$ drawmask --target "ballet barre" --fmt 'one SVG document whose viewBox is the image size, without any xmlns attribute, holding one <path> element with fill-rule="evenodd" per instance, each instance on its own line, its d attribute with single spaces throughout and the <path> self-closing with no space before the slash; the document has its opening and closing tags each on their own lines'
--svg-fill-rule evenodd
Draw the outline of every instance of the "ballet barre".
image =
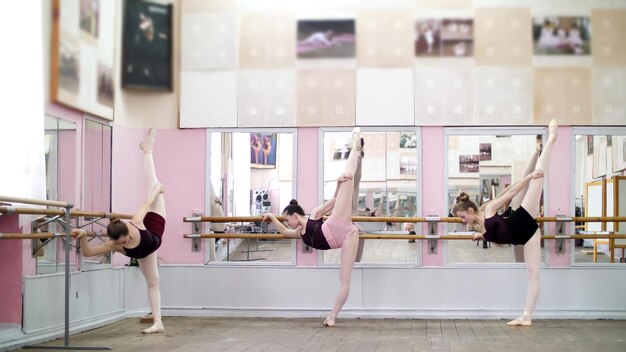
<svg viewBox="0 0 626 352">
<path fill-rule="evenodd" d="M 436 216 L 418 217 L 382 217 L 352 216 L 352 222 L 383 222 L 406 223 L 428 223 L 432 222 L 455 223 L 463 223 L 463 219 L 458 217 L 440 217 Z M 617 216 L 615 217 L 579 217 L 556 216 L 552 217 L 539 217 L 535 220 L 540 223 L 551 222 L 626 222 L 626 217 Z M 262 222 L 263 216 L 234 216 L 230 217 L 218 216 L 192 216 L 183 218 L 183 222 L 216 222 L 220 223 L 229 222 Z M 276 216 L 277 220 L 281 221 L 285 220 L 280 216 Z"/>
<path fill-rule="evenodd" d="M 64 232 L 58 236 L 65 239 L 65 259 L 64 282 L 65 286 L 64 295 L 64 344 L 60 346 L 24 346 L 23 349 L 43 349 L 66 350 L 112 350 L 108 347 L 69 346 L 70 296 L 70 268 L 71 216 L 73 204 L 66 202 L 34 199 L 0 196 L 0 201 L 3 202 L 56 207 L 62 209 L 43 209 L 8 206 L 0 206 L 0 214 L 17 214 L 40 215 L 49 215 L 54 216 L 54 220 L 59 221 L 64 228 Z M 48 239 L 56 237 L 56 233 L 34 233 L 30 234 L 2 234 L 1 239 L 21 239 L 20 236 L 26 239 Z M 46 237 L 37 237 L 39 236 L 48 236 Z M 75 217 L 77 212 L 75 211 Z"/>
<path fill-rule="evenodd" d="M 62 216 L 66 214 L 66 211 L 62 209 L 49 209 L 6 206 L 0 206 L 0 214 L 12 214 L 33 215 Z M 96 212 L 90 211 L 70 210 L 70 218 L 77 218 L 81 217 L 90 218 L 107 218 L 132 219 L 132 215 L 126 214 L 116 213 Z"/>
<path fill-rule="evenodd" d="M 0 233 L 0 240 L 18 239 L 22 240 L 27 239 L 49 239 L 53 238 L 62 237 L 66 234 L 63 233 L 47 232 L 40 232 L 36 233 Z M 98 237 L 104 234 L 96 234 L 92 232 L 85 235 L 88 237 Z"/>
<path fill-rule="evenodd" d="M 359 235 L 359 239 L 402 240 L 408 239 L 423 240 L 473 240 L 473 232 L 460 234 L 456 233 L 452 233 L 445 235 L 420 235 L 389 233 L 363 233 Z M 184 234 L 183 238 L 217 238 L 240 239 L 296 239 L 277 233 L 207 233 L 205 234 Z M 622 235 L 618 234 L 585 234 L 557 235 L 549 234 L 547 235 L 542 235 L 541 238 L 550 240 L 561 239 L 626 239 L 626 234 Z"/>
</svg>

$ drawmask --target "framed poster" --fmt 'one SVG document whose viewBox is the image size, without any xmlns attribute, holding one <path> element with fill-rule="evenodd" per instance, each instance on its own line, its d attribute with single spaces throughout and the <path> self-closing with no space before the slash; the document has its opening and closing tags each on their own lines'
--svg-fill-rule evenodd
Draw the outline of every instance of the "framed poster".
<svg viewBox="0 0 626 352">
<path fill-rule="evenodd" d="M 461 173 L 479 173 L 479 163 L 480 155 L 459 155 L 459 169 Z"/>
<path fill-rule="evenodd" d="M 418 19 L 415 24 L 415 40 L 414 44 L 415 56 L 420 57 L 471 57 L 473 54 L 473 19 L 469 18 L 449 18 L 443 19 L 425 18 L 423 19 Z"/>
<path fill-rule="evenodd" d="M 299 20 L 297 26 L 297 56 L 299 59 L 320 58 L 353 58 L 355 55 L 355 21 L 351 19 L 343 20 Z"/>
<path fill-rule="evenodd" d="M 124 5 L 124 13 L 122 43 L 122 87 L 127 88 L 132 88 L 153 90 L 172 91 L 172 4 L 161 4 L 140 0 L 125 0 Z"/>
<path fill-rule="evenodd" d="M 546 17 L 541 16 L 533 18 L 533 24 L 532 28 L 534 55 L 589 55 L 591 48 L 591 22 L 589 17 L 568 17 L 558 16 Z"/>
<path fill-rule="evenodd" d="M 250 158 L 251 168 L 276 168 L 277 133 L 250 133 L 250 146 L 251 160 Z"/>
<path fill-rule="evenodd" d="M 53 11 L 51 44 L 50 87 L 50 97 L 52 101 L 101 117 L 113 121 L 114 107 L 114 90 L 115 84 L 113 75 L 115 58 L 115 2 L 102 0 L 53 0 Z"/>
</svg>

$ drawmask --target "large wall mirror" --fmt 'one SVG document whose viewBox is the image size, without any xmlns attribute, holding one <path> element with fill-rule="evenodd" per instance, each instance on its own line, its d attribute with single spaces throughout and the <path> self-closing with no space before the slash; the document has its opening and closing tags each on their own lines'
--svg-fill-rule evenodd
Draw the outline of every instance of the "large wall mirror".
<svg viewBox="0 0 626 352">
<path fill-rule="evenodd" d="M 77 140 L 78 136 L 76 123 L 51 116 L 45 114 L 44 121 L 46 188 L 46 199 L 51 200 L 67 201 L 74 203 L 77 191 L 76 186 L 77 164 L 78 166 Z M 64 238 L 57 238 L 48 240 L 33 240 L 32 246 L 36 259 L 36 274 L 46 274 L 64 270 Z M 64 232 L 64 228 L 55 222 L 51 222 L 41 226 L 39 230 L 59 233 Z M 72 257 L 71 267 L 75 268 Z"/>
<path fill-rule="evenodd" d="M 361 174 L 358 191 L 358 216 L 380 216 L 411 217 L 418 216 L 421 212 L 418 206 L 418 175 L 420 175 L 419 157 L 421 148 L 420 135 L 416 129 L 390 130 L 380 131 L 363 129 L 361 134 L 364 141 L 364 156 L 360 162 Z M 336 188 L 336 179 L 343 171 L 352 146 L 351 131 L 323 130 L 322 134 L 323 182 L 323 200 L 326 201 L 332 197 Z M 384 240 L 365 240 L 362 252 L 357 260 L 363 263 L 418 263 L 420 241 L 398 240 Z M 417 233 L 421 233 L 421 226 L 412 226 L 401 223 L 360 223 L 359 225 L 368 233 L 407 233 L 417 228 Z M 340 259 L 340 249 L 320 251 L 324 263 L 337 264 Z"/>
<path fill-rule="evenodd" d="M 575 158 L 574 177 L 574 213 L 578 216 L 626 216 L 626 128 L 622 127 L 603 128 L 599 127 L 589 128 L 578 127 L 573 129 L 573 145 Z M 618 239 L 581 239 L 574 241 L 573 262 L 579 264 L 603 264 L 624 261 L 624 251 L 626 247 L 626 240 Z M 581 234 L 626 234 L 626 223 L 622 222 L 590 223 L 575 223 L 574 232 Z"/>
<path fill-rule="evenodd" d="M 275 131 L 258 130 L 245 132 L 208 132 L 210 163 L 210 175 L 207 186 L 206 206 L 207 212 L 217 216 L 223 214 L 227 216 L 256 216 L 268 212 L 278 215 L 294 196 L 294 178 L 295 134 L 293 130 Z M 288 239 L 275 240 L 212 239 L 205 241 L 207 262 L 295 262 L 295 242 Z M 212 232 L 255 233 L 273 233 L 277 231 L 268 223 L 238 223 L 220 224 L 216 223 L 208 225 Z"/>
<path fill-rule="evenodd" d="M 447 167 L 448 191 L 446 198 L 448 206 L 454 205 L 457 195 L 461 192 L 467 193 L 476 204 L 481 205 L 498 196 L 504 188 L 522 178 L 527 167 L 531 162 L 533 154 L 542 144 L 542 139 L 546 129 L 540 128 L 529 128 L 522 130 L 513 130 L 487 129 L 483 130 L 455 129 L 446 129 L 447 139 L 447 152 L 448 160 Z M 523 262 L 523 246 L 506 245 L 498 246 L 482 241 L 475 242 L 469 241 L 447 241 L 447 262 L 452 264 L 457 263 L 492 263 Z M 452 231 L 465 231 L 472 230 L 461 224 L 450 224 L 448 228 Z M 542 258 L 546 257 L 542 242 Z"/>
<path fill-rule="evenodd" d="M 87 211 L 102 212 L 111 212 L 111 189 L 112 137 L 112 127 L 94 120 L 86 119 L 84 125 L 84 155 L 83 210 Z M 104 255 L 92 257 L 83 257 L 83 261 L 81 266 L 81 270 L 86 270 L 99 269 L 110 266 L 112 253 L 108 253 Z M 105 226 L 109 222 L 100 220 L 89 225 L 85 229 L 98 233 L 104 230 L 104 236 L 91 238 L 90 242 L 92 246 L 97 245 L 107 240 Z M 84 218 L 82 223 L 88 223 L 97 219 Z"/>
</svg>

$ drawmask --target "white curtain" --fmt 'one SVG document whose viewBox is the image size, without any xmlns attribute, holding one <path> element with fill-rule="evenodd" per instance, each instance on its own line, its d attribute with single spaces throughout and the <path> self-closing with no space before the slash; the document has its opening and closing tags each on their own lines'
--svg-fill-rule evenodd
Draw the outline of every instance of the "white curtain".
<svg viewBox="0 0 626 352">
<path fill-rule="evenodd" d="M 13 1 L 4 11 L 0 11 L 0 44 L 2 52 L 0 56 L 0 106 L 2 113 L 0 117 L 0 195 L 40 199 L 45 199 L 44 131 L 42 31 L 42 1 Z"/>
</svg>

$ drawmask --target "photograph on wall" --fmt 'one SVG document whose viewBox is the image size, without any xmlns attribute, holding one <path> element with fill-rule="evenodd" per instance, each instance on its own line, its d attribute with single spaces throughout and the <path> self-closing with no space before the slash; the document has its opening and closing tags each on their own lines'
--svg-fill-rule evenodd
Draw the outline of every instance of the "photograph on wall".
<svg viewBox="0 0 626 352">
<path fill-rule="evenodd" d="M 297 57 L 301 59 L 332 58 L 354 58 L 355 54 L 355 21 L 352 19 L 342 19 L 338 20 L 299 20 L 297 24 Z"/>
<path fill-rule="evenodd" d="M 122 44 L 122 86 L 126 88 L 132 88 L 154 90 L 172 91 L 172 4 L 167 5 L 140 0 L 126 0 L 124 4 L 124 14 Z"/>
<path fill-rule="evenodd" d="M 98 98 L 97 99 L 100 104 L 113 108 L 114 97 L 113 95 L 114 91 L 113 84 L 113 71 L 112 67 L 107 66 L 98 61 L 98 91 L 97 89 Z"/>
<path fill-rule="evenodd" d="M 252 168 L 276 168 L 277 133 L 250 133 L 250 162 Z"/>
<path fill-rule="evenodd" d="M 618 172 L 626 170 L 626 136 L 621 136 L 615 135 L 611 137 L 613 138 L 612 145 L 612 172 Z"/>
<path fill-rule="evenodd" d="M 416 175 L 417 173 L 417 162 L 415 157 L 400 157 L 400 175 Z"/>
<path fill-rule="evenodd" d="M 469 57 L 473 55 L 473 20 L 466 18 L 444 19 L 430 19 L 418 19 L 415 24 L 415 55 L 418 57 Z"/>
<path fill-rule="evenodd" d="M 534 55 L 589 55 L 591 51 L 591 22 L 589 17 L 560 17 L 554 16 L 550 17 L 544 16 L 533 17 L 533 23 L 532 28 Z"/>
<path fill-rule="evenodd" d="M 491 153 L 491 143 L 480 143 L 479 145 L 479 149 L 480 161 L 488 161 L 492 160 Z"/>
<path fill-rule="evenodd" d="M 81 30 L 95 38 L 98 38 L 99 6 L 99 0 L 81 0 L 80 3 L 80 18 L 79 16 Z"/>
<path fill-rule="evenodd" d="M 594 136 L 593 168 L 592 178 L 598 178 L 606 176 L 607 172 L 607 140 L 606 136 Z"/>
<path fill-rule="evenodd" d="M 115 2 L 98 0 L 59 0 L 53 2 L 53 12 L 59 15 L 52 17 L 52 28 L 50 61 L 50 97 L 51 101 L 109 120 L 113 120 L 114 108 L 114 85 L 113 77 L 115 57 Z"/>
<path fill-rule="evenodd" d="M 400 148 L 416 148 L 417 146 L 417 137 L 416 133 L 412 132 L 400 132 Z"/>
<path fill-rule="evenodd" d="M 459 155 L 459 169 L 461 173 L 478 173 L 479 171 L 479 162 L 480 156 L 478 155 Z"/>
</svg>

